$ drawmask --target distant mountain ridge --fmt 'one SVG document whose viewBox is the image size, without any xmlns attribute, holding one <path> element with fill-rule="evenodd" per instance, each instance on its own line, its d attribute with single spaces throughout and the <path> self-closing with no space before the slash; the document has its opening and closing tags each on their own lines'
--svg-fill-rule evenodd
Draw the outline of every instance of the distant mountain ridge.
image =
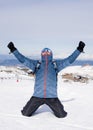
<svg viewBox="0 0 93 130">
<path fill-rule="evenodd" d="M 21 63 L 16 59 L 9 59 L 1 61 L 0 62 L 0 66 L 19 66 L 23 64 Z M 85 64 L 93 65 L 93 61 L 91 60 L 77 60 L 71 65 L 87 65 Z"/>
<path fill-rule="evenodd" d="M 20 65 L 18 66 L 22 65 L 13 55 L 0 55 L 0 66 L 15 66 Z M 77 60 L 71 65 L 85 65 L 86 64 L 93 65 L 93 60 Z M 35 56 L 29 56 L 29 58 L 34 59 L 38 59 L 41 57 Z"/>
<path fill-rule="evenodd" d="M 0 66 L 13 66 L 22 65 L 22 63 L 21 63 L 12 55 L 0 55 Z M 37 56 L 29 56 L 29 58 L 35 59 L 39 59 L 39 57 Z"/>
</svg>

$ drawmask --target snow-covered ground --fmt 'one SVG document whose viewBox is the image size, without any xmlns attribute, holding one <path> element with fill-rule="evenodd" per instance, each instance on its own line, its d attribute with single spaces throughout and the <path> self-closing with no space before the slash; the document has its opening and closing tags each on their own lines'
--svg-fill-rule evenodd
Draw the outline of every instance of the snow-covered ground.
<svg viewBox="0 0 93 130">
<path fill-rule="evenodd" d="M 0 72 L 0 76 L 4 79 L 0 78 L 0 130 L 49 130 L 93 130 L 93 80 L 88 80 L 90 81 L 86 84 L 87 83 L 73 82 L 63 82 L 62 77 L 60 74 L 58 77 L 58 96 L 68 114 L 66 118 L 58 118 L 54 116 L 54 115 L 48 106 L 44 105 L 39 108 L 32 117 L 26 117 L 22 116 L 20 112 L 22 108 L 30 98 L 31 97 L 33 93 L 34 79 L 33 77 L 29 77 L 22 72 L 22 74 L 18 73 L 19 77 L 21 76 L 21 77 L 18 81 L 15 73 L 15 75 L 12 74 L 8 76 L 11 78 L 3 78 L 6 77 L 6 73 L 4 72 Z M 93 67 L 90 67 L 90 72 L 88 66 L 85 66 L 88 68 L 83 68 L 81 72 L 81 68 L 78 65 L 77 69 L 73 66 L 63 70 L 62 73 L 73 72 L 80 72 L 85 75 L 87 73 L 93 75 Z"/>
</svg>

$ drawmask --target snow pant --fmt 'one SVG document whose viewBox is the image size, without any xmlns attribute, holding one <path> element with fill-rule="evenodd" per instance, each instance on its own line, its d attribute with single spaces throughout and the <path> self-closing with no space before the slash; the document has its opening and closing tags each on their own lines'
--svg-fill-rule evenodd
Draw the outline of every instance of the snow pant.
<svg viewBox="0 0 93 130">
<path fill-rule="evenodd" d="M 58 98 L 40 98 L 32 96 L 31 98 L 27 103 L 23 109 L 24 110 L 21 110 L 22 115 L 27 116 L 32 116 L 32 115 L 41 105 L 45 104 L 49 106 L 52 110 L 54 113 L 56 117 L 61 118 L 65 117 L 67 114 L 68 113 L 64 111 L 64 107 L 63 106 L 59 100 Z"/>
</svg>

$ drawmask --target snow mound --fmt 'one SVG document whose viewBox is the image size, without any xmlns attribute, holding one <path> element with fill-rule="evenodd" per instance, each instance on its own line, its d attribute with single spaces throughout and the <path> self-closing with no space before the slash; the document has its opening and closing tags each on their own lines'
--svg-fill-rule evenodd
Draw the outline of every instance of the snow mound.
<svg viewBox="0 0 93 130">
<path fill-rule="evenodd" d="M 72 81 L 86 83 L 84 82 L 88 83 L 89 80 L 93 80 L 93 66 L 87 65 L 83 66 L 71 66 L 66 68 L 60 72 L 60 75 L 62 75 L 63 79 L 72 80 Z"/>
</svg>

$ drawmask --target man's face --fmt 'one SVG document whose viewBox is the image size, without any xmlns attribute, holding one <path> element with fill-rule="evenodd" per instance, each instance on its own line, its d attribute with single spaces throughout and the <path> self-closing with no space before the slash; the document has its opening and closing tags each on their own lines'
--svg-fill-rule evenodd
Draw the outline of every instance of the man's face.
<svg viewBox="0 0 93 130">
<path fill-rule="evenodd" d="M 42 59 L 43 61 L 46 56 L 50 61 L 52 58 L 52 51 L 48 48 L 44 48 L 41 53 L 41 54 Z"/>
<path fill-rule="evenodd" d="M 45 51 L 40 54 L 43 56 L 49 55 L 48 56 L 52 55 L 53 54 L 49 51 Z"/>
</svg>

